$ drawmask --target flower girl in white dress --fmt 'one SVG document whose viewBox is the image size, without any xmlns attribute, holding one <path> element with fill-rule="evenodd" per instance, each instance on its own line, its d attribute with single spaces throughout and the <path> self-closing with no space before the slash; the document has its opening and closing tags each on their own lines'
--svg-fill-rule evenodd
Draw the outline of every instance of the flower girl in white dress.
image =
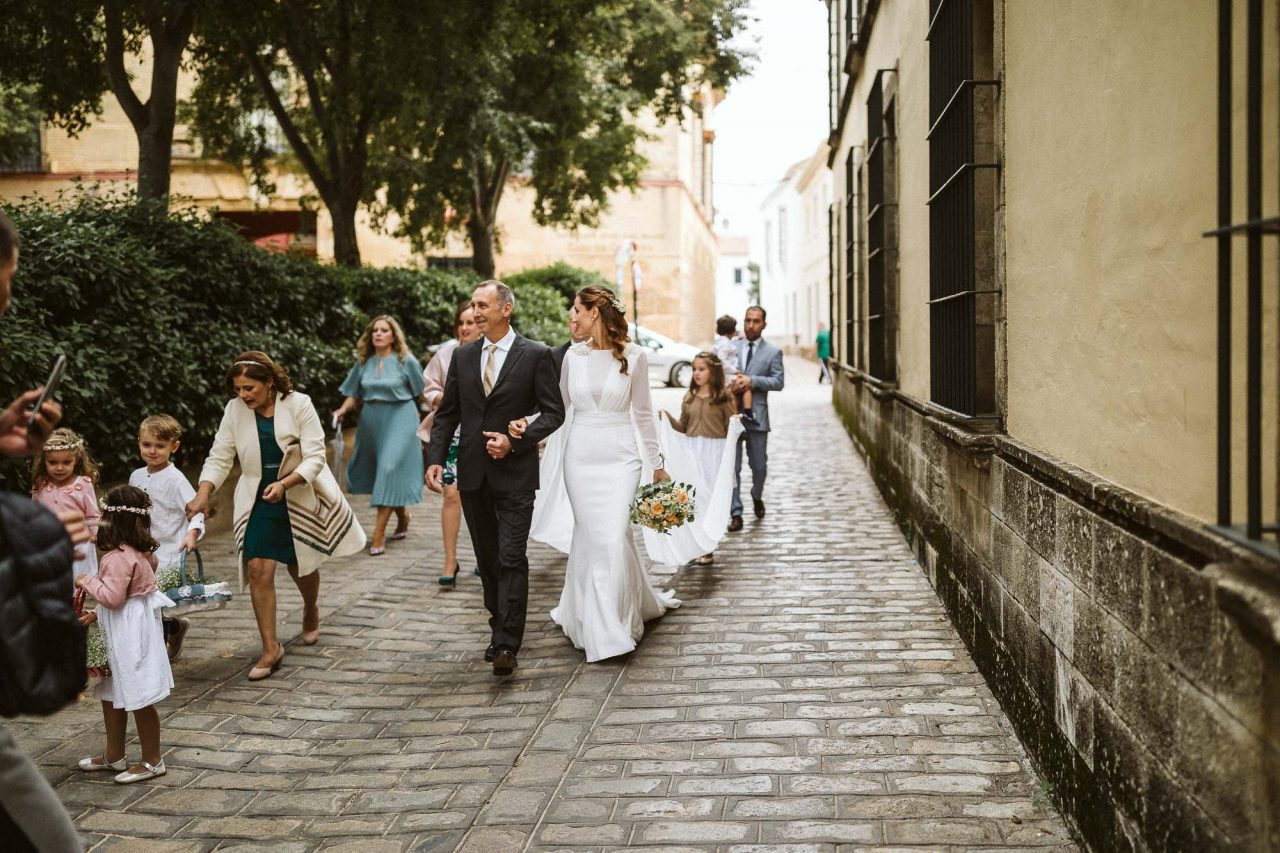
<svg viewBox="0 0 1280 853">
<path fill-rule="evenodd" d="M 583 649 L 589 663 L 631 652 L 644 633 L 644 623 L 679 605 L 674 593 L 653 589 L 632 535 L 628 512 L 643 471 L 651 471 L 654 483 L 668 476 L 663 469 L 649 387 L 647 359 L 642 348 L 630 343 L 623 309 L 610 290 L 594 284 L 580 291 L 575 300 L 575 320 L 591 339 L 572 346 L 565 355 L 560 384 L 566 407 L 565 423 L 549 442 L 542 463 L 541 483 L 531 536 L 561 549 L 568 542 L 568 563 L 560 603 L 550 614 L 577 648 Z"/>
<path fill-rule="evenodd" d="M 103 551 L 97 576 L 81 575 L 75 583 L 98 602 L 98 607 L 81 618 L 87 626 L 97 620 L 105 636 L 110 674 L 95 687 L 95 694 L 101 701 L 106 732 L 106 748 L 103 755 L 81 759 L 78 766 L 84 771 L 116 771 L 115 782 L 126 784 L 161 776 L 166 772 L 161 756 L 159 715 L 155 705 L 168 696 L 174 684 L 163 637 L 160 610 L 173 602 L 158 590 L 156 579 L 156 542 L 150 532 L 150 500 L 146 493 L 132 485 L 113 488 L 105 498 L 98 544 Z M 128 713 L 133 712 L 142 751 L 142 761 L 130 767 L 124 755 Z"/>
</svg>

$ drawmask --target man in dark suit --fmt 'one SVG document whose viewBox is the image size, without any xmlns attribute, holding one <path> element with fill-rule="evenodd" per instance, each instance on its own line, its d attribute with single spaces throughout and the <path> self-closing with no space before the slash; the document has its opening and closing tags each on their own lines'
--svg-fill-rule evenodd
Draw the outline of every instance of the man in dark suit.
<svg viewBox="0 0 1280 853">
<path fill-rule="evenodd" d="M 428 455 L 427 486 L 441 492 L 444 459 L 454 430 L 461 425 L 457 470 L 460 497 L 480 570 L 492 639 L 484 658 L 492 661 L 494 675 L 509 675 L 516 667 L 526 619 L 528 592 L 527 542 L 539 477 L 538 444 L 563 423 L 564 411 L 553 353 L 547 346 L 518 336 L 509 324 L 516 303 L 509 287 L 492 279 L 480 284 L 473 294 L 472 307 L 482 338 L 458 348 L 450 363 L 441 404 L 436 413 Z M 540 413 L 519 439 L 510 438 L 507 424 L 532 412 Z"/>
</svg>

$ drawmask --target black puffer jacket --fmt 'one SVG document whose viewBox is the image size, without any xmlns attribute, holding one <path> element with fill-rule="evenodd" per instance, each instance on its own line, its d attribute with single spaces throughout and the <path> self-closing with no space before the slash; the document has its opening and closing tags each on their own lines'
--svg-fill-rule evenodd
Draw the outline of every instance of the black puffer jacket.
<svg viewBox="0 0 1280 853">
<path fill-rule="evenodd" d="M 63 526 L 52 513 L 23 496 L 0 493 L 0 717 L 24 714 L 52 714 L 74 700 L 86 684 L 85 631 L 78 621 L 72 601 L 73 583 L 72 576 L 73 548 Z"/>
</svg>

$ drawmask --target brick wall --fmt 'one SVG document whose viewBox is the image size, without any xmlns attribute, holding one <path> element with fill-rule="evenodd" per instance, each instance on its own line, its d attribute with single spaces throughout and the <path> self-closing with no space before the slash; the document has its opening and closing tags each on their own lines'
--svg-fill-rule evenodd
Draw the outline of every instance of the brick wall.
<svg viewBox="0 0 1280 853">
<path fill-rule="evenodd" d="M 923 405 L 845 374 L 835 384 L 835 405 L 968 647 L 1073 827 L 1092 850 L 1280 850 L 1280 569 L 1233 549 L 1193 521 L 1000 435 L 977 435 L 949 425 Z"/>
</svg>

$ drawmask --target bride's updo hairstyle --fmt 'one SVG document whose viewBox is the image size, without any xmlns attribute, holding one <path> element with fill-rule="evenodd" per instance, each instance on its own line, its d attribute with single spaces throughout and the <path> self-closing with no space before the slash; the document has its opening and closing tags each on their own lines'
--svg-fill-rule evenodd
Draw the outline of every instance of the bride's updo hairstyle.
<svg viewBox="0 0 1280 853">
<path fill-rule="evenodd" d="M 625 352 L 626 344 L 630 342 L 624 304 L 618 299 L 612 291 L 602 285 L 589 285 L 577 293 L 577 299 L 586 310 L 598 309 L 601 322 L 604 326 L 607 342 L 612 350 L 615 358 L 620 362 L 620 374 L 627 375 L 629 371 Z"/>
</svg>

